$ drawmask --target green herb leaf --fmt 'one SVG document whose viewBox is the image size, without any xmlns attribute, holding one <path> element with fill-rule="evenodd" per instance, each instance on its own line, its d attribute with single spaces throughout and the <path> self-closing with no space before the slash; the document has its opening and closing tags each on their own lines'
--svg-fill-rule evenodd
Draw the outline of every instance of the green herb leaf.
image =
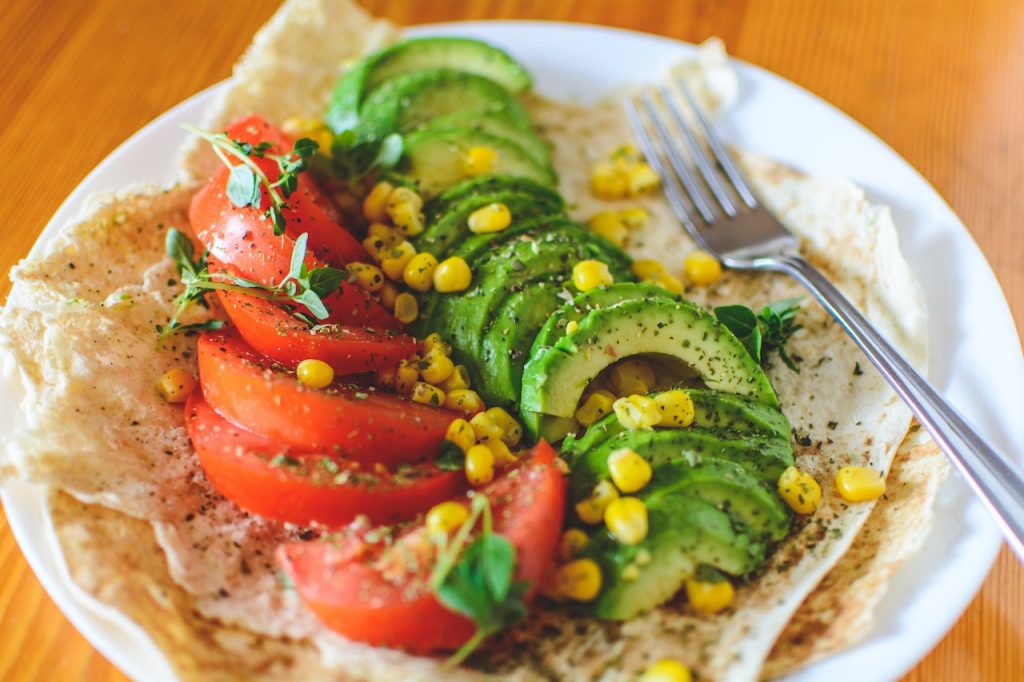
<svg viewBox="0 0 1024 682">
<path fill-rule="evenodd" d="M 770 354 L 776 351 L 785 365 L 794 371 L 799 372 L 795 362 L 788 353 L 785 347 L 793 333 L 802 328 L 795 320 L 802 298 L 788 298 L 764 306 L 760 314 L 756 314 L 748 307 L 741 305 L 718 306 L 714 310 L 716 318 L 734 334 L 744 345 L 751 357 L 761 364 L 767 362 Z"/>
<path fill-rule="evenodd" d="M 736 336 L 741 339 L 749 335 L 757 326 L 757 318 L 751 309 L 742 305 L 729 305 L 714 308 L 714 313 L 718 320 L 732 332 Z"/>
<path fill-rule="evenodd" d="M 440 451 L 434 462 L 438 468 L 448 471 L 463 471 L 465 463 L 465 455 L 459 446 L 452 442 L 447 440 L 442 443 Z"/>
<path fill-rule="evenodd" d="M 695 577 L 699 582 L 717 583 L 726 581 L 727 579 L 724 575 L 712 566 L 705 564 L 699 564 L 695 572 Z"/>
<path fill-rule="evenodd" d="M 321 297 L 325 297 L 339 288 L 341 284 L 347 277 L 347 271 L 334 268 L 325 267 L 313 269 L 308 275 L 309 289 Z"/>
<path fill-rule="evenodd" d="M 262 198 L 260 183 L 254 172 L 246 165 L 236 165 L 231 168 L 226 189 L 227 195 L 234 205 L 242 208 L 247 207 L 259 208 Z"/>
</svg>

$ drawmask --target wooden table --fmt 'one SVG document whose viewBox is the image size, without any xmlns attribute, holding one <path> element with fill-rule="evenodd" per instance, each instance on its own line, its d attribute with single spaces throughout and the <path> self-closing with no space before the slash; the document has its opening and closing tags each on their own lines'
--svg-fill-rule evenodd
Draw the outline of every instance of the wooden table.
<svg viewBox="0 0 1024 682">
<path fill-rule="evenodd" d="M 931 180 L 971 230 L 1002 283 L 1020 332 L 1024 323 L 1024 239 L 1020 235 L 1024 204 L 1024 6 L 1017 0 L 860 0 L 851 3 L 828 0 L 675 0 L 671 2 L 617 2 L 601 0 L 454 0 L 432 3 L 373 0 L 365 3 L 372 12 L 406 24 L 462 19 L 531 18 L 608 24 L 696 42 L 714 34 L 724 38 L 733 54 L 783 75 L 843 109 L 893 147 Z M 0 41 L 6 57 L 0 64 L 0 187 L 4 188 L 0 257 L 2 273 L 26 253 L 50 215 L 90 169 L 136 129 L 187 96 L 223 78 L 260 24 L 275 10 L 276 0 L 236 2 L 115 0 L 4 0 L 0 5 Z M 84 640 L 49 600 L 22 557 L 4 520 L 0 516 L 0 679 L 120 680 L 124 677 Z M 1024 570 L 1004 549 L 985 586 L 956 627 L 906 679 L 919 680 L 1016 680 L 1024 666 Z M 10 287 L 0 282 L 0 297 Z"/>
</svg>

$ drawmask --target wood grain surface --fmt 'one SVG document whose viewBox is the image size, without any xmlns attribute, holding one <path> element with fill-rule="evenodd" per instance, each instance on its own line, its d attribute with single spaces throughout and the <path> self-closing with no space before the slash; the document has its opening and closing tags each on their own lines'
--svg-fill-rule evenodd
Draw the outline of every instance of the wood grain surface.
<svg viewBox="0 0 1024 682">
<path fill-rule="evenodd" d="M 581 0 L 435 0 L 431 2 L 369 0 L 364 4 L 374 13 L 404 24 L 466 19 L 529 18 L 607 24 L 696 42 L 714 34 L 725 38 L 731 53 L 790 79 L 846 111 L 900 153 L 929 179 L 965 222 L 989 260 L 1005 292 L 1020 334 L 1024 320 L 1024 153 L 1024 4 L 1017 0 L 787 0 L 675 0 L 668 2 Z M 231 65 L 276 6 L 276 0 L 174 0 L 3 0 L 0 4 L 0 41 L 6 57 L 0 62 L 0 186 L 3 190 L 0 236 L 0 274 L 25 255 L 51 214 L 86 173 L 131 133 L 182 99 L 229 75 Z M 0 679 L 120 680 L 125 678 L 83 639 L 44 593 L 19 551 L 4 518 L 0 516 Z M 914 682 L 1020 679 L 1024 665 L 1024 571 L 1005 549 L 977 598 L 949 635 L 905 678 Z M 0 284 L 0 298 L 10 289 L 5 277 Z"/>
</svg>

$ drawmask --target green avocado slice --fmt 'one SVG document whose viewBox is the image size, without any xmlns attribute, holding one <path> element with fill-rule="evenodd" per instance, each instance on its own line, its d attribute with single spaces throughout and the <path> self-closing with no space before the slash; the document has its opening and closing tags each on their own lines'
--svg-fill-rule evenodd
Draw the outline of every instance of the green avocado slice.
<svg viewBox="0 0 1024 682">
<path fill-rule="evenodd" d="M 550 148 L 534 131 L 530 126 L 524 124 L 519 118 L 500 111 L 480 113 L 473 111 L 459 111 L 430 120 L 431 127 L 462 127 L 479 130 L 511 140 L 520 146 L 539 164 L 549 166 L 552 162 Z"/>
<path fill-rule="evenodd" d="M 556 189 L 522 176 L 516 176 L 493 174 L 486 174 L 463 180 L 444 190 L 426 205 L 425 213 L 428 223 L 433 223 L 464 199 L 479 194 L 489 194 L 501 191 L 507 191 L 519 193 L 528 193 L 536 196 L 539 202 L 555 206 L 557 210 L 553 213 L 561 213 L 565 207 L 564 201 L 561 195 Z"/>
</svg>

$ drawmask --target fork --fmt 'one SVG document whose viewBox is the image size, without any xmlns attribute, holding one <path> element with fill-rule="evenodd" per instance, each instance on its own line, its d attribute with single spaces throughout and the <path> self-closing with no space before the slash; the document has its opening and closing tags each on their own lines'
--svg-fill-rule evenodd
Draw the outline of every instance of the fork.
<svg viewBox="0 0 1024 682">
<path fill-rule="evenodd" d="M 665 193 L 678 219 L 701 247 L 716 256 L 728 268 L 786 273 L 801 283 L 850 336 L 901 397 L 995 517 L 1015 555 L 1024 563 L 1024 482 L 1017 468 L 985 441 L 965 419 L 897 351 L 837 288 L 799 254 L 797 238 L 756 198 L 742 172 L 735 166 L 688 86 L 677 76 L 673 81 L 695 117 L 696 125 L 688 122 L 681 99 L 666 85 L 630 98 L 625 103 L 627 116 L 648 161 L 661 178 Z M 705 151 L 698 137 L 702 137 L 714 159 Z M 667 115 L 660 112 L 654 97 L 660 100 Z"/>
</svg>

